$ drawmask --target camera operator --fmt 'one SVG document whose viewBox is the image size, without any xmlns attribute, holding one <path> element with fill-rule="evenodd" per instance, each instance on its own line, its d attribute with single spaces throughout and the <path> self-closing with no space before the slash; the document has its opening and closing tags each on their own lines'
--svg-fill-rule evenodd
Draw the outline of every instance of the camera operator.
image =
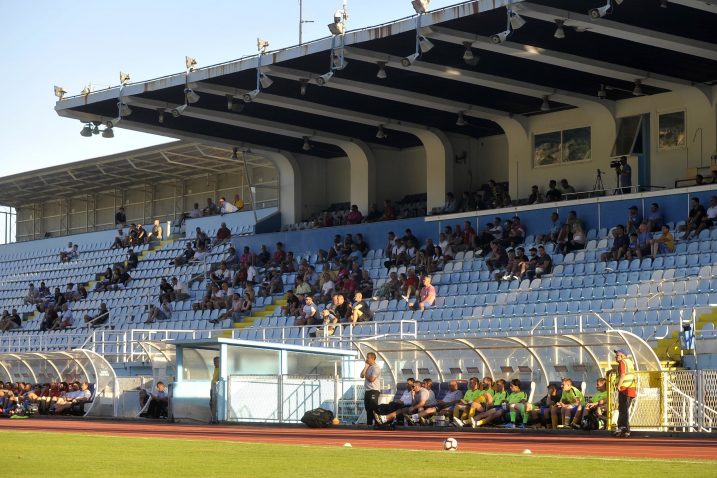
<svg viewBox="0 0 717 478">
<path fill-rule="evenodd" d="M 612 161 L 609 166 L 615 169 L 618 177 L 618 186 L 617 190 L 619 194 L 627 194 L 631 192 L 631 177 L 632 173 L 630 165 L 627 162 L 627 156 L 621 156 L 619 160 Z"/>
</svg>

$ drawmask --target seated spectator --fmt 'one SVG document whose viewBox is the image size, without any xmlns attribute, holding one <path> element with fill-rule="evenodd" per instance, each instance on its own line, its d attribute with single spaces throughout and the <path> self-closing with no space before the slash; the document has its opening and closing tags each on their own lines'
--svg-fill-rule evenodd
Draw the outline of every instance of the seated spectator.
<svg viewBox="0 0 717 478">
<path fill-rule="evenodd" d="M 494 201 L 493 207 L 497 208 L 508 207 L 512 205 L 512 201 L 508 191 L 505 190 L 502 185 L 496 184 L 493 189 Z"/>
<path fill-rule="evenodd" d="M 538 235 L 537 240 L 538 243 L 543 244 L 547 242 L 557 242 L 558 236 L 560 232 L 561 228 L 559 221 L 559 214 L 556 212 L 552 212 L 551 215 L 550 221 L 546 227 L 543 234 Z"/>
<path fill-rule="evenodd" d="M 359 290 L 363 297 L 372 297 L 373 293 L 373 280 L 370 278 L 368 270 L 362 270 L 361 280 L 359 284 Z"/>
<path fill-rule="evenodd" d="M 557 188 L 557 184 L 555 180 L 550 180 L 548 189 L 545 193 L 545 202 L 553 202 L 560 201 L 562 198 L 561 192 Z"/>
<path fill-rule="evenodd" d="M 373 298 L 376 299 L 385 299 L 389 300 L 397 298 L 398 296 L 401 285 L 400 281 L 399 281 L 397 272 L 393 271 L 394 272 L 390 272 L 388 280 L 377 290 Z"/>
<path fill-rule="evenodd" d="M 538 247 L 538 256 L 537 263 L 535 269 L 535 277 L 538 278 L 545 274 L 550 274 L 552 271 L 552 258 L 547 254 L 543 245 L 538 246 Z"/>
<path fill-rule="evenodd" d="M 227 226 L 225 222 L 222 222 L 220 227 L 217 231 L 216 237 L 214 241 L 214 245 L 220 244 L 230 239 L 231 237 L 231 230 Z"/>
<path fill-rule="evenodd" d="M 69 303 L 63 303 L 60 309 L 61 311 L 59 314 L 59 330 L 63 330 L 73 326 L 73 321 L 74 317 L 72 312 L 69 307 Z"/>
<path fill-rule="evenodd" d="M 380 220 L 384 221 L 391 220 L 395 220 L 397 216 L 396 211 L 390 200 L 386 199 L 384 202 L 384 208 L 383 213 Z"/>
<path fill-rule="evenodd" d="M 531 193 L 527 201 L 530 205 L 542 203 L 544 200 L 542 193 L 541 194 L 537 185 L 533 185 L 531 188 Z"/>
<path fill-rule="evenodd" d="M 652 203 L 650 206 L 650 211 L 646 217 L 647 223 L 647 232 L 657 232 L 661 230 L 664 221 L 661 213 L 659 209 L 659 205 L 656 203 Z"/>
<path fill-rule="evenodd" d="M 377 204 L 373 203 L 370 207 L 368 213 L 365 218 L 366 222 L 375 222 L 381 220 L 383 214 L 382 213 L 378 208 Z"/>
<path fill-rule="evenodd" d="M 222 215 L 236 212 L 239 210 L 238 207 L 230 202 L 226 201 L 225 197 L 220 197 L 219 202 L 219 213 Z"/>
<path fill-rule="evenodd" d="M 215 319 L 208 321 L 211 323 L 220 323 L 226 319 L 230 319 L 232 324 L 242 322 L 245 317 L 251 315 L 252 307 L 252 298 L 250 292 L 246 291 L 242 297 L 238 292 L 233 294 L 231 305 L 225 312 L 221 314 Z"/>
<path fill-rule="evenodd" d="M 668 225 L 663 223 L 662 230 L 662 235 L 647 242 L 650 246 L 653 261 L 658 253 L 665 254 L 674 252 L 675 248 L 675 241 Z"/>
<path fill-rule="evenodd" d="M 38 290 L 35 288 L 33 283 L 30 283 L 25 297 L 24 298 L 24 304 L 34 305 L 38 302 L 40 298 Z"/>
<path fill-rule="evenodd" d="M 566 253 L 584 249 L 587 242 L 587 238 L 584 230 L 580 222 L 576 222 L 572 227 L 572 234 L 565 236 L 563 240 L 558 243 L 558 251 Z"/>
<path fill-rule="evenodd" d="M 306 295 L 304 298 L 304 305 L 301 311 L 295 320 L 294 324 L 295 326 L 316 325 L 322 322 L 318 314 L 318 310 L 313 302 L 313 297 L 310 295 Z"/>
<path fill-rule="evenodd" d="M 110 249 L 119 249 L 123 248 L 127 246 L 127 239 L 124 234 L 122 229 L 118 229 L 117 234 L 112 245 L 111 245 Z"/>
<path fill-rule="evenodd" d="M 4 310 L 0 319 L 0 331 L 5 332 L 12 330 L 18 329 L 22 327 L 22 322 L 17 314 L 13 316 L 10 315 L 7 310 Z"/>
<path fill-rule="evenodd" d="M 449 214 L 454 213 L 458 210 L 458 204 L 456 198 L 452 192 L 448 192 L 446 195 L 444 207 L 441 209 L 441 213 L 445 214 Z"/>
<path fill-rule="evenodd" d="M 563 196 L 567 199 L 574 199 L 577 197 L 575 188 L 568 183 L 567 179 L 561 179 L 560 184 L 560 189 Z"/>
<path fill-rule="evenodd" d="M 496 239 L 490 242 L 491 252 L 489 256 L 485 262 L 490 272 L 506 267 L 508 263 L 508 256 L 506 250 Z"/>
<path fill-rule="evenodd" d="M 717 218 L 717 196 L 712 196 L 710 199 L 710 207 L 706 209 L 706 213 L 702 216 L 701 221 L 697 227 L 694 232 L 695 237 L 699 236 L 702 230 L 709 229 L 713 227 Z"/>
<path fill-rule="evenodd" d="M 59 316 L 57 312 L 56 306 L 52 304 L 48 304 L 44 312 L 44 317 L 40 325 L 40 330 L 43 331 L 52 330 Z"/>
<path fill-rule="evenodd" d="M 166 299 L 161 302 L 160 306 L 151 305 L 150 307 L 149 316 L 145 323 L 146 324 L 154 323 L 158 320 L 171 320 L 172 310 L 171 303 Z"/>
<path fill-rule="evenodd" d="M 519 217 L 515 216 L 511 222 L 510 228 L 507 232 L 507 241 L 509 246 L 514 247 L 523 243 L 525 239 L 526 230 Z"/>
<path fill-rule="evenodd" d="M 160 280 L 159 289 L 159 295 L 158 299 L 160 303 L 166 300 L 171 301 L 172 299 L 173 286 L 166 280 L 163 276 Z"/>
<path fill-rule="evenodd" d="M 691 206 L 686 224 L 679 229 L 684 232 L 682 239 L 687 241 L 690 237 L 691 233 L 697 229 L 706 215 L 706 210 L 700 203 L 699 197 L 692 197 L 691 202 Z"/>
<path fill-rule="evenodd" d="M 362 213 L 358 210 L 358 206 L 354 204 L 351 208 L 350 212 L 346 215 L 346 224 L 348 225 L 359 224 L 363 221 L 363 217 Z"/>
<path fill-rule="evenodd" d="M 413 310 L 417 309 L 422 311 L 433 306 L 436 298 L 436 292 L 435 288 L 431 283 L 431 276 L 425 275 L 422 280 L 422 287 L 420 290 L 417 301 L 409 304 L 409 309 Z"/>
<path fill-rule="evenodd" d="M 283 273 L 292 273 L 298 271 L 298 264 L 296 260 L 292 251 L 288 251 L 285 256 L 280 265 L 280 268 Z"/>
<path fill-rule="evenodd" d="M 139 260 L 139 259 L 137 255 L 133 250 L 134 249 L 129 249 L 127 254 L 127 258 L 126 265 L 128 270 L 130 270 L 136 268 L 138 264 Z"/>
<path fill-rule="evenodd" d="M 703 175 L 699 174 L 698 173 L 695 177 L 695 186 L 700 186 L 705 185 L 705 183 Z"/>
<path fill-rule="evenodd" d="M 193 209 L 192 210 L 188 212 L 188 217 L 193 219 L 196 218 L 202 217 L 202 210 L 199 209 L 199 205 L 198 203 L 194 203 L 193 205 Z"/>
<path fill-rule="evenodd" d="M 245 208 L 245 203 L 242 198 L 240 194 L 235 194 L 233 203 L 234 205 L 237 209 L 237 211 L 241 211 Z"/>
<path fill-rule="evenodd" d="M 108 322 L 109 318 L 109 312 L 105 303 L 103 301 L 100 305 L 99 310 L 93 315 L 86 314 L 84 317 L 84 323 L 89 326 L 96 327 L 104 324 Z"/>
<path fill-rule="evenodd" d="M 150 395 L 151 399 L 147 411 L 140 416 L 156 419 L 163 418 L 167 418 L 168 414 L 168 394 L 164 383 L 160 381 L 156 385 L 156 391 Z"/>
<path fill-rule="evenodd" d="M 282 268 L 281 267 L 286 258 L 286 254 L 284 250 L 284 246 L 282 242 L 276 242 L 276 249 L 272 256 L 270 261 L 267 266 L 278 268 Z"/>
<path fill-rule="evenodd" d="M 534 412 L 537 412 L 537 419 L 544 427 L 548 428 L 551 423 L 552 408 L 560 401 L 560 396 L 558 388 L 555 384 L 549 384 L 547 387 L 547 392 L 545 396 L 534 405 Z"/>
<path fill-rule="evenodd" d="M 134 224 L 130 224 L 130 227 L 127 235 L 127 239 L 125 247 L 133 247 L 139 244 L 138 239 L 138 234 L 137 225 L 133 223 Z"/>
<path fill-rule="evenodd" d="M 369 305 L 363 298 L 363 294 L 360 292 L 356 292 L 354 295 L 354 302 L 350 306 L 350 319 L 353 324 L 360 322 L 365 322 L 373 320 L 373 311 L 371 311 Z"/>
<path fill-rule="evenodd" d="M 192 242 L 187 242 L 185 249 L 182 253 L 173 260 L 174 266 L 180 266 L 185 264 L 191 260 L 195 255 L 195 251 L 192 246 Z"/>
<path fill-rule="evenodd" d="M 634 258 L 642 259 L 645 256 L 649 255 L 651 251 L 649 243 L 652 238 L 652 234 L 648 230 L 648 226 L 645 221 L 638 226 L 637 232 L 635 235 L 635 245 L 630 247 L 628 258 L 630 260 Z"/>
<path fill-rule="evenodd" d="M 326 337 L 331 336 L 334 334 L 339 321 L 338 317 L 334 314 L 332 310 L 328 308 L 324 308 L 321 312 L 322 323 L 315 328 L 310 331 L 309 336 L 314 337 Z"/>
<path fill-rule="evenodd" d="M 220 287 L 222 283 L 232 283 L 232 271 L 227 267 L 226 263 L 222 261 L 220 264 L 219 268 L 210 274 L 210 281 L 214 284 Z"/>
<path fill-rule="evenodd" d="M 486 401 L 483 407 L 484 411 L 477 413 L 471 420 L 471 425 L 475 428 L 488 424 L 494 421 L 503 422 L 503 418 L 508 405 L 507 402 L 508 392 L 506 389 L 507 382 L 503 379 L 497 379 L 492 386 L 492 393 L 484 393 L 480 398 Z M 503 406 L 505 403 L 505 410 Z"/>
<path fill-rule="evenodd" d="M 577 422 L 570 418 L 577 417 L 579 427 L 579 420 L 578 411 L 584 404 L 584 397 L 581 391 L 573 385 L 573 381 L 569 378 L 563 378 L 562 382 L 563 388 L 562 394 L 560 400 L 551 410 L 551 423 L 553 429 L 560 428 L 568 428 Z"/>
<path fill-rule="evenodd" d="M 171 278 L 172 289 L 171 293 L 171 300 L 177 301 L 189 299 L 191 297 L 187 286 L 184 282 L 179 280 L 176 276 Z"/>
<path fill-rule="evenodd" d="M 210 216 L 215 215 L 219 213 L 219 210 L 216 204 L 213 202 L 212 198 L 207 198 L 207 204 L 203 210 L 202 211 L 202 215 L 205 216 Z"/>
<path fill-rule="evenodd" d="M 138 224 L 136 230 L 137 232 L 135 241 L 133 241 L 133 246 L 134 244 L 141 245 L 147 243 L 147 233 L 142 224 Z"/>
<path fill-rule="evenodd" d="M 69 242 L 67 248 L 60 252 L 59 257 L 60 262 L 65 263 L 65 262 L 69 262 L 73 257 L 73 252 L 77 251 L 73 247 L 73 243 Z"/>
<path fill-rule="evenodd" d="M 642 218 L 639 213 L 638 207 L 633 205 L 628 210 L 628 215 L 625 226 L 626 232 L 629 236 L 633 233 L 637 233 L 638 227 L 642 222 Z"/>
<path fill-rule="evenodd" d="M 298 297 L 294 294 L 293 290 L 288 290 L 286 300 L 286 305 L 282 307 L 282 312 L 287 316 L 297 316 L 301 308 L 301 303 Z"/>
<path fill-rule="evenodd" d="M 156 241 L 161 241 L 163 238 L 163 230 L 159 219 L 154 219 L 153 226 L 149 233 L 147 234 L 145 242 L 148 243 Z"/>
<path fill-rule="evenodd" d="M 336 293 L 332 299 L 332 303 L 329 305 L 328 309 L 338 318 L 340 322 L 345 322 L 350 320 L 350 313 L 351 309 L 349 304 L 345 300 L 345 296 L 340 293 Z"/>
<path fill-rule="evenodd" d="M 621 223 L 613 228 L 613 238 L 614 236 L 613 244 L 610 250 L 601 255 L 601 260 L 606 262 L 609 261 L 620 261 L 625 255 L 629 246 L 629 238 L 625 232 L 625 228 Z"/>
<path fill-rule="evenodd" d="M 475 377 L 471 377 L 468 384 L 468 388 L 464 395 L 462 400 L 455 405 L 453 413 L 453 418 L 452 423 L 460 428 L 464 427 L 469 420 L 472 422 L 476 412 L 482 413 L 486 410 L 485 406 L 489 401 L 492 406 L 493 380 L 491 377 L 484 377 L 481 382 Z"/>
<path fill-rule="evenodd" d="M 196 235 L 195 244 L 196 250 L 204 252 L 209 248 L 210 244 L 210 240 L 207 234 L 203 231 L 202 231 L 200 227 L 196 227 L 195 232 L 196 230 Z"/>
<path fill-rule="evenodd" d="M 115 215 L 115 226 L 126 227 L 127 220 L 126 217 L 125 210 L 123 207 L 119 207 Z"/>
</svg>

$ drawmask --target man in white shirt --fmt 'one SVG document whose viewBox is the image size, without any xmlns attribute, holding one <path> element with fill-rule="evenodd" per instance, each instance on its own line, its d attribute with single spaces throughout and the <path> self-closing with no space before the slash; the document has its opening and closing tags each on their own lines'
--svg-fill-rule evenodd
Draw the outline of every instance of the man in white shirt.
<svg viewBox="0 0 717 478">
<path fill-rule="evenodd" d="M 91 393 L 89 389 L 89 385 L 86 381 L 80 384 L 80 382 L 74 382 L 72 385 L 72 390 L 66 394 L 64 399 L 60 398 L 57 403 L 55 410 L 55 415 L 60 415 L 71 408 L 73 404 L 79 404 L 88 401 L 91 397 Z"/>
<path fill-rule="evenodd" d="M 190 295 L 188 290 L 188 286 L 183 282 L 178 280 L 176 276 L 171 278 L 171 282 L 173 290 L 172 293 L 172 300 L 186 300 L 190 298 Z"/>
<path fill-rule="evenodd" d="M 309 325 L 313 325 L 321 323 L 321 319 L 317 316 L 317 309 L 314 303 L 311 295 L 306 295 L 305 300 L 305 304 L 299 316 L 296 320 L 294 325 L 298 326 Z"/>
<path fill-rule="evenodd" d="M 225 197 L 220 197 L 219 202 L 220 214 L 224 214 L 236 212 L 238 211 L 238 209 L 235 205 L 231 203 L 226 201 Z"/>
<path fill-rule="evenodd" d="M 700 223 L 695 231 L 695 237 L 699 235 L 702 230 L 710 228 L 714 226 L 717 220 L 717 196 L 712 196 L 710 199 L 710 207 L 706 209 L 706 214 L 702 218 Z"/>
<path fill-rule="evenodd" d="M 359 376 L 364 379 L 364 390 L 365 388 L 364 403 L 367 420 L 367 425 L 372 426 L 378 410 L 378 402 L 380 394 L 380 380 L 381 368 L 376 362 L 376 353 L 370 352 L 366 355 L 365 365 Z"/>
</svg>

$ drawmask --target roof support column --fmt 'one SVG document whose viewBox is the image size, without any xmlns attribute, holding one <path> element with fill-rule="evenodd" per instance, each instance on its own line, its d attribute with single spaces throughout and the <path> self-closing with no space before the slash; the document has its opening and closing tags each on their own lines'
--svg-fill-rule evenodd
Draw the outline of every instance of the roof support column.
<svg viewBox="0 0 717 478">
<path fill-rule="evenodd" d="M 375 162 L 373 154 L 368 145 L 360 141 L 339 141 L 334 143 L 344 150 L 348 157 L 350 165 L 350 204 L 356 204 L 361 211 L 368 211 L 369 207 L 375 200 Z"/>
<path fill-rule="evenodd" d="M 426 157 L 426 180 L 427 202 L 427 212 L 429 212 L 434 208 L 439 208 L 444 205 L 446 193 L 453 190 L 453 158 L 454 154 L 452 145 L 444 133 L 437 130 L 429 130 L 417 129 L 410 132 L 417 136 L 424 145 Z"/>
<path fill-rule="evenodd" d="M 283 151 L 256 151 L 270 161 L 276 166 L 279 178 L 279 210 L 281 214 L 282 224 L 292 224 L 303 220 L 303 211 L 302 178 L 301 170 L 296 159 L 291 153 Z"/>
<path fill-rule="evenodd" d="M 508 167 L 509 195 L 513 198 L 519 197 L 519 193 L 518 189 L 520 180 L 519 173 L 525 176 L 525 172 L 519 172 L 519 164 L 527 157 L 531 157 L 532 152 L 528 130 L 522 122 L 514 119 L 494 119 L 495 122 L 499 124 L 505 133 L 508 145 Z"/>
</svg>

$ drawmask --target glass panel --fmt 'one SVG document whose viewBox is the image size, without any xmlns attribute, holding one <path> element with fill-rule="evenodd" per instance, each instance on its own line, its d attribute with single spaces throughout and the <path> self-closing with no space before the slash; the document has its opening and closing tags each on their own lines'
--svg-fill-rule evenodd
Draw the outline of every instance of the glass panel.
<svg viewBox="0 0 717 478">
<path fill-rule="evenodd" d="M 275 350 L 265 350 L 228 346 L 227 369 L 229 375 L 278 375 L 280 372 L 280 352 Z"/>
<path fill-rule="evenodd" d="M 294 352 L 287 352 L 287 367 L 286 365 L 287 374 L 302 376 L 308 375 L 333 376 L 337 372 L 340 376 L 341 368 L 341 358 L 323 355 Z"/>
<path fill-rule="evenodd" d="M 213 361 L 214 357 L 219 356 L 219 352 L 214 350 L 187 348 L 183 348 L 183 365 L 182 376 L 183 380 L 202 380 L 207 381 L 211 379 L 214 370 Z"/>
</svg>

